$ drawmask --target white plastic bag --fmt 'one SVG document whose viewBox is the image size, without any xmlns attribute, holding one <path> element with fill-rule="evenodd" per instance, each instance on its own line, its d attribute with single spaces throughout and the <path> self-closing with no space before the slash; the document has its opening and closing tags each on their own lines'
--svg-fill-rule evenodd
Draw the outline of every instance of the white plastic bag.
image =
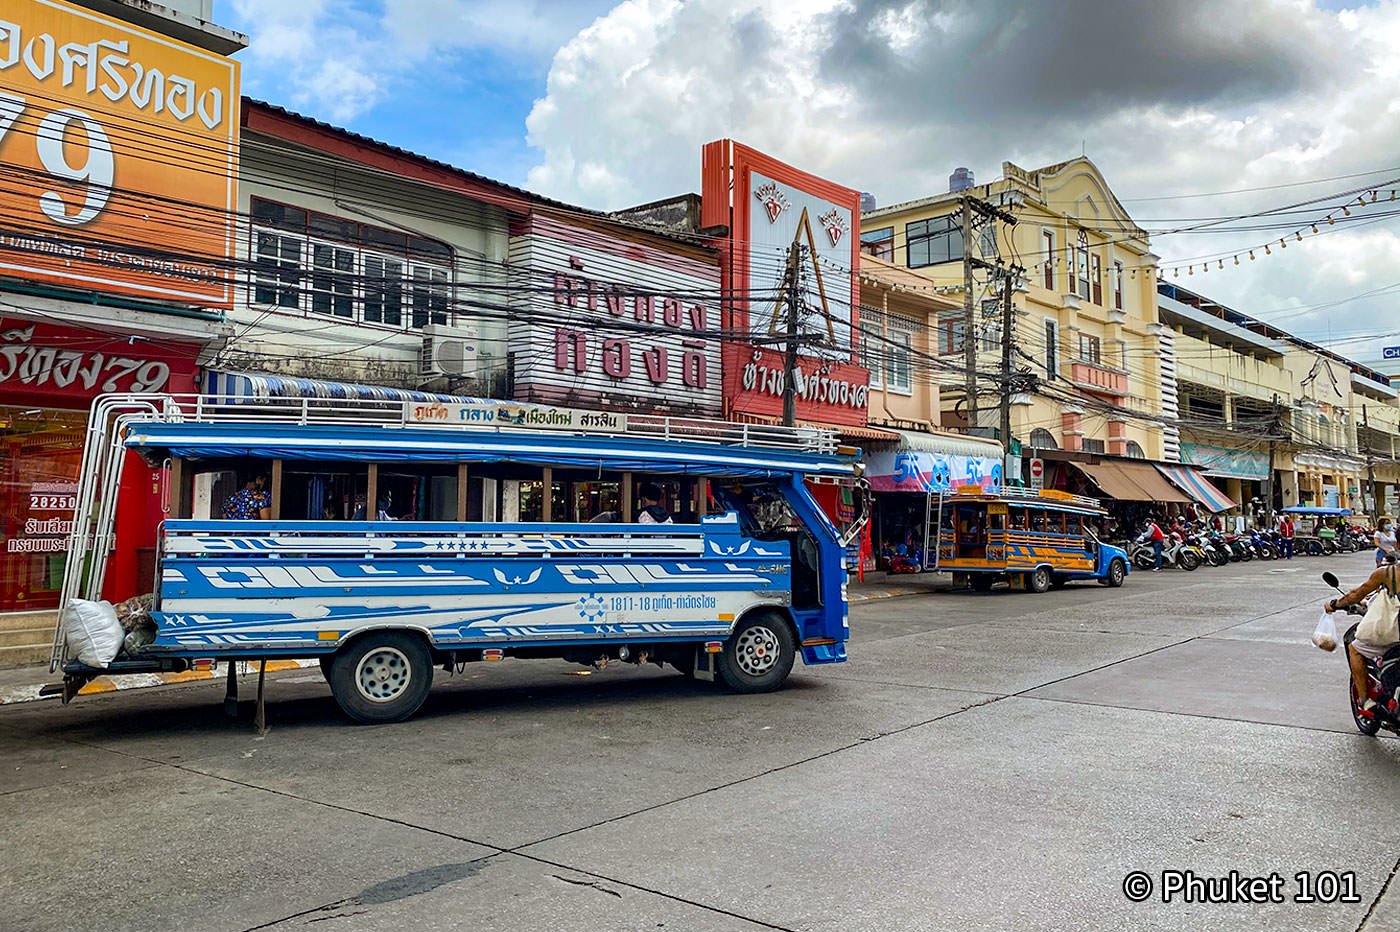
<svg viewBox="0 0 1400 932">
<path fill-rule="evenodd" d="M 1312 642 L 1322 650 L 1330 652 L 1336 649 L 1339 640 L 1334 622 L 1331 614 L 1323 612 L 1315 629 L 1312 636 Z"/>
<path fill-rule="evenodd" d="M 1384 587 L 1371 597 L 1366 613 L 1358 627 L 1356 637 L 1376 646 L 1387 646 L 1400 642 L 1400 625 L 1397 625 L 1397 613 L 1400 613 L 1400 601 Z"/>
<path fill-rule="evenodd" d="M 88 666 L 104 668 L 116 657 L 122 645 L 125 633 L 111 604 L 105 601 L 95 602 L 73 598 L 63 610 L 62 625 L 69 652 L 76 655 L 77 659 Z"/>
</svg>

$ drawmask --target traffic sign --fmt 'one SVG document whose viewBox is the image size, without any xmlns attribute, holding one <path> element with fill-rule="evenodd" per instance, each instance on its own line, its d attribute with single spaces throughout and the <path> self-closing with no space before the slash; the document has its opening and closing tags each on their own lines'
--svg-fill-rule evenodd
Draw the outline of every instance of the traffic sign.
<svg viewBox="0 0 1400 932">
<path fill-rule="evenodd" d="M 1030 460 L 1029 473 L 1031 478 L 1038 480 L 1043 479 L 1044 467 L 1043 460 L 1039 458 L 1033 458 Z"/>
</svg>

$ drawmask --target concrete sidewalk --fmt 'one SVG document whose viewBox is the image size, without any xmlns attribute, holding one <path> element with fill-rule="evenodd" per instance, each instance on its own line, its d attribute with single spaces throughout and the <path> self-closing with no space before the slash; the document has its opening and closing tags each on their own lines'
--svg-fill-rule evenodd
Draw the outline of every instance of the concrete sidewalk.
<svg viewBox="0 0 1400 932">
<path fill-rule="evenodd" d="M 62 673 L 49 673 L 47 663 L 0 667 L 0 705 L 4 705 L 60 698 Z M 90 695 L 130 689 L 198 682 L 206 682 L 226 675 L 226 667 L 208 670 L 192 670 L 181 673 L 135 674 L 98 677 L 84 686 L 78 695 Z M 867 575 L 867 582 L 849 584 L 847 599 L 851 605 L 896 597 L 926 594 L 949 586 L 946 577 L 935 584 L 932 577 L 922 582 L 915 582 L 913 577 L 890 576 L 879 573 Z M 267 665 L 268 672 L 281 671 L 317 666 L 316 660 L 270 660 Z M 240 661 L 240 676 L 258 672 L 256 664 Z"/>
</svg>

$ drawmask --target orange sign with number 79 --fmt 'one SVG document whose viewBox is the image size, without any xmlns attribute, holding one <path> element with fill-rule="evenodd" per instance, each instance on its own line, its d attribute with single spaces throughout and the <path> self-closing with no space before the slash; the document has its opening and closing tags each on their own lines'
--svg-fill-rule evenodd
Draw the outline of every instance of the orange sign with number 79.
<svg viewBox="0 0 1400 932">
<path fill-rule="evenodd" d="M 9 0 L 0 7 L 0 275 L 169 302 L 219 307 L 231 304 L 233 277 L 228 267 L 233 247 L 239 114 L 238 64 L 228 58 L 57 0 Z"/>
</svg>

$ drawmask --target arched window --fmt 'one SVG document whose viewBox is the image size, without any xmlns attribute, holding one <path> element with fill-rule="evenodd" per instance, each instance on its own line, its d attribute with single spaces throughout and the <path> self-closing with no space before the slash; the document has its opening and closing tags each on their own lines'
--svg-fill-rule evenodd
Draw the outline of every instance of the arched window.
<svg viewBox="0 0 1400 932">
<path fill-rule="evenodd" d="M 1044 428 L 1035 428 L 1030 435 L 1030 446 L 1037 449 L 1058 449 L 1058 445 L 1052 433 Z"/>
<path fill-rule="evenodd" d="M 1126 445 L 1126 455 L 1131 458 L 1140 459 L 1146 459 L 1145 452 L 1141 446 L 1135 441 L 1129 440 Z"/>
</svg>

